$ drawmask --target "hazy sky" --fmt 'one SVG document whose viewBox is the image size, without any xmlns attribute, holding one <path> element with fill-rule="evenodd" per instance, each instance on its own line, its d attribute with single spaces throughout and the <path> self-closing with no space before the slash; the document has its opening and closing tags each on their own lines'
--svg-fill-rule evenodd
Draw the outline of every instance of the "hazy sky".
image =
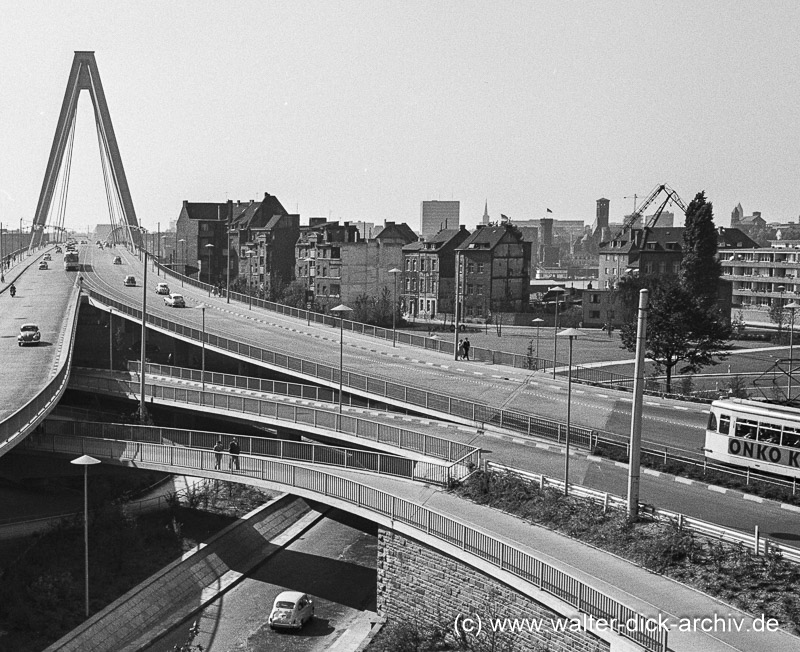
<svg viewBox="0 0 800 652">
<path fill-rule="evenodd" d="M 800 212 L 800 55 L 797 48 L 800 6 L 796 0 L 752 1 L 581 2 L 518 0 L 513 2 L 325 1 L 150 2 L 1 0 L 0 13 L 0 221 L 15 224 L 34 215 L 74 50 L 94 50 L 139 221 L 149 229 L 177 218 L 183 201 L 257 200 L 265 191 L 276 195 L 290 212 L 342 220 L 399 221 L 418 229 L 422 199 L 461 200 L 462 224 L 479 223 L 486 200 L 493 220 L 503 213 L 514 219 L 541 218 L 549 207 L 555 218 L 593 220 L 597 198 L 610 198 L 612 221 L 633 209 L 632 194 L 646 195 L 660 182 L 672 186 L 687 203 L 701 189 L 713 203 L 718 224 L 729 224 L 731 210 L 740 201 L 747 215 L 760 210 L 767 221 L 796 221 Z M 108 219 L 89 93 L 81 93 L 66 222 L 77 229 Z"/>
</svg>

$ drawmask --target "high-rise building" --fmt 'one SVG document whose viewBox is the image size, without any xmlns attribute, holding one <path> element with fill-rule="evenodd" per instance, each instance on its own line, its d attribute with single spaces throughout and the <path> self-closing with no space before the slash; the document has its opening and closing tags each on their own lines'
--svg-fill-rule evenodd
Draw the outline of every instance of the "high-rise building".
<svg viewBox="0 0 800 652">
<path fill-rule="evenodd" d="M 423 238 L 431 238 L 442 230 L 447 230 L 458 229 L 460 225 L 460 201 L 447 201 L 431 200 L 421 202 L 420 232 Z"/>
</svg>

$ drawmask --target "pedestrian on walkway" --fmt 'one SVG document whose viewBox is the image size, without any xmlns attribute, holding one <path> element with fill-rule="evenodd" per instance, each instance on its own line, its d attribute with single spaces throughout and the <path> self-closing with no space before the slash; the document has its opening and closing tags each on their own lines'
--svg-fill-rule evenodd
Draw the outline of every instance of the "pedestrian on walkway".
<svg viewBox="0 0 800 652">
<path fill-rule="evenodd" d="M 457 353 L 457 359 L 461 361 L 464 357 L 464 344 L 463 339 L 459 339 Z"/>
<path fill-rule="evenodd" d="M 220 469 L 221 467 L 222 455 L 224 451 L 224 446 L 223 442 L 221 438 L 219 438 L 213 449 L 215 452 L 215 464 L 214 469 Z"/>
<path fill-rule="evenodd" d="M 469 361 L 469 354 L 470 346 L 471 346 L 468 338 L 465 338 L 463 343 L 464 353 L 464 358 L 465 360 Z"/>
<path fill-rule="evenodd" d="M 229 465 L 230 470 L 234 469 L 238 470 L 240 469 L 239 462 L 240 447 L 235 437 L 231 442 L 229 446 L 229 453 L 231 457 Z"/>
</svg>

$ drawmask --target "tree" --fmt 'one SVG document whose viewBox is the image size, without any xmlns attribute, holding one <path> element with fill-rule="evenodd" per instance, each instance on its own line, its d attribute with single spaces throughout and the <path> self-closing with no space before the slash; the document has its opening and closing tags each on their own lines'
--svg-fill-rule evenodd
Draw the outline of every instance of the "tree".
<svg viewBox="0 0 800 652">
<path fill-rule="evenodd" d="M 731 323 L 732 337 L 737 340 L 741 338 L 744 333 L 746 329 L 746 322 L 744 318 L 744 314 L 742 310 L 738 310 L 736 314 Z"/>
<path fill-rule="evenodd" d="M 663 371 L 666 376 L 666 392 L 671 394 L 671 382 L 673 369 L 682 362 L 679 373 L 696 373 L 705 366 L 716 364 L 715 356 L 720 356 L 730 335 L 730 328 L 725 325 L 719 314 L 674 280 L 665 280 L 656 285 L 650 296 L 646 334 L 646 356 L 652 359 L 659 373 Z M 623 346 L 630 351 L 636 351 L 637 320 L 630 320 L 621 328 L 621 338 Z"/>
<path fill-rule="evenodd" d="M 713 219 L 713 205 L 706 201 L 705 194 L 701 190 L 687 207 L 683 243 L 683 256 L 681 264 L 680 277 L 682 286 L 706 305 L 711 306 L 716 300 L 718 284 L 721 274 L 721 265 L 717 257 L 717 234 Z"/>
<path fill-rule="evenodd" d="M 778 328 L 777 341 L 778 344 L 782 343 L 783 337 L 783 326 L 785 322 L 785 311 L 781 300 L 776 300 L 770 307 L 768 314 L 771 322 L 776 324 Z"/>
<path fill-rule="evenodd" d="M 306 308 L 306 292 L 308 288 L 307 283 L 299 280 L 295 280 L 283 288 L 280 301 L 284 304 L 292 307 L 304 309 Z"/>
</svg>

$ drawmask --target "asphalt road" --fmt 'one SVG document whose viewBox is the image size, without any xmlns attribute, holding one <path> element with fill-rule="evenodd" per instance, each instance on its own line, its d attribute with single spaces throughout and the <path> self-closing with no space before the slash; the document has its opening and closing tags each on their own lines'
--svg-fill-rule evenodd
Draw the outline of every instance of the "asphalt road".
<svg viewBox="0 0 800 652">
<path fill-rule="evenodd" d="M 53 247 L 36 253 L 28 260 L 33 262 L 14 283 L 17 289 L 16 297 L 12 298 L 7 290 L 0 295 L 0 361 L 2 361 L 0 387 L 0 421 L 16 411 L 43 389 L 57 371 L 58 349 L 57 344 L 66 319 L 67 306 L 77 273 L 64 271 L 62 262 L 55 253 L 48 270 L 38 270 L 37 263 L 47 251 L 53 252 Z M 37 323 L 41 333 L 41 340 L 37 345 L 20 347 L 17 343 L 20 325 L 30 322 Z M 6 278 L 7 282 L 13 280 L 21 267 L 13 269 Z"/>
<path fill-rule="evenodd" d="M 345 369 L 413 387 L 563 421 L 566 414 L 566 380 L 543 373 L 479 363 L 454 361 L 447 355 L 400 345 L 395 348 L 381 340 L 345 333 L 344 354 Z M 162 297 L 154 293 L 156 283 L 165 279 L 148 273 L 148 312 L 201 329 L 201 311 L 193 308 L 204 303 L 207 331 L 249 343 L 263 344 L 269 349 L 336 367 L 339 363 L 339 331 L 328 326 L 308 325 L 304 321 L 257 309 L 207 296 L 204 292 L 188 286 L 182 288 L 169 278 L 170 288 L 187 298 L 187 309 L 165 308 Z M 697 455 L 703 444 L 706 413 L 701 405 L 671 400 L 647 398 L 644 411 L 643 440 L 654 447 L 666 446 Z M 92 271 L 86 274 L 87 284 L 118 299 L 141 304 L 142 265 L 134 255 L 121 248 L 101 250 L 91 246 L 87 255 Z M 573 424 L 629 436 L 631 394 L 583 385 L 573 385 Z M 133 272 L 140 287 L 123 287 L 124 276 Z M 124 265 L 112 265 L 113 255 L 122 255 Z"/>
<path fill-rule="evenodd" d="M 239 584 L 209 605 L 199 614 L 177 626 L 175 631 L 140 652 L 165 652 L 187 641 L 187 634 L 194 621 L 198 622 L 200 633 L 193 643 L 207 652 L 325 652 L 329 651 L 346 652 L 354 650 L 361 641 L 376 608 L 377 573 L 377 527 L 345 512 L 331 510 L 328 515 L 287 547 L 276 554 Z M 315 603 L 315 618 L 299 632 L 270 630 L 267 619 L 275 597 L 283 590 L 295 590 L 309 593 Z"/>
</svg>

